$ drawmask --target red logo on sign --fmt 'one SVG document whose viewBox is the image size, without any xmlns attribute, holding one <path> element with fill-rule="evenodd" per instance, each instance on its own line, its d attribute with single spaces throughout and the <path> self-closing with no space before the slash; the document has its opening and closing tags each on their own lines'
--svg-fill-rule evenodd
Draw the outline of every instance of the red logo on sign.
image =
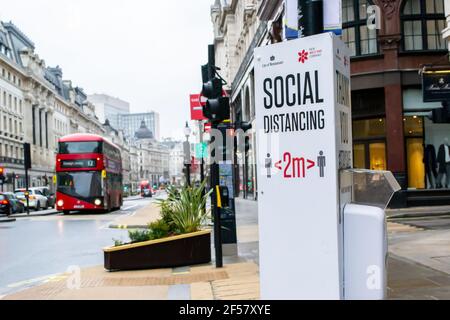
<svg viewBox="0 0 450 320">
<path fill-rule="evenodd" d="M 308 60 L 308 57 L 309 53 L 307 51 L 303 50 L 300 52 L 298 52 L 299 58 L 299 62 L 304 63 Z"/>
</svg>

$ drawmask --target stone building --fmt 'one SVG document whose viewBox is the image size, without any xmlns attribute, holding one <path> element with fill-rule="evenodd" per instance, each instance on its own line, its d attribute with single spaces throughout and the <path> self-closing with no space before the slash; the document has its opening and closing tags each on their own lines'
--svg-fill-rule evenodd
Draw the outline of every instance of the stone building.
<svg viewBox="0 0 450 320">
<path fill-rule="evenodd" d="M 20 29 L 10 22 L 0 22 L 0 29 L 0 107 L 1 112 L 0 119 L 0 166 L 4 167 L 8 178 L 4 189 L 9 190 L 25 186 L 25 180 L 23 166 L 23 142 L 31 143 L 32 168 L 29 174 L 30 187 L 46 185 L 53 187 L 51 182 L 54 174 L 55 158 L 58 138 L 67 134 L 81 132 L 103 134 L 104 130 L 95 115 L 94 107 L 86 101 L 87 97 L 81 88 L 73 87 L 71 81 L 63 81 L 61 68 L 47 68 L 45 62 L 35 52 L 35 45 Z"/>
<path fill-rule="evenodd" d="M 142 121 L 140 128 L 136 131 L 134 144 L 137 149 L 139 160 L 139 180 L 146 180 L 150 181 L 152 185 L 158 185 L 169 181 L 169 149 L 159 142 L 155 140 L 153 133 L 147 128 L 145 121 Z"/>
<path fill-rule="evenodd" d="M 103 127 L 105 131 L 104 136 L 121 150 L 122 163 L 123 183 L 124 189 L 132 191 L 132 175 L 130 148 L 130 143 L 126 138 L 121 130 L 115 130 L 107 119 Z"/>
<path fill-rule="evenodd" d="M 233 0 L 224 2 L 217 0 L 211 8 L 211 14 L 214 30 L 214 40 L 216 65 L 221 69 L 220 73 L 228 83 L 227 89 L 230 93 L 232 108 L 231 116 L 233 122 L 244 121 L 254 123 L 254 83 L 253 60 L 253 49 L 258 46 L 266 44 L 269 37 L 267 23 L 261 21 L 258 16 L 258 10 L 263 6 L 262 1 L 250 0 Z M 256 199 L 257 192 L 256 183 L 256 155 L 255 151 L 256 141 L 254 128 L 247 135 L 248 151 L 243 153 L 235 152 L 235 168 L 236 184 L 235 188 L 237 195 L 241 195 L 245 198 L 251 198 Z M 280 1 L 266 1 L 272 3 L 283 3 Z M 240 145 L 246 141 L 238 141 Z"/>
</svg>

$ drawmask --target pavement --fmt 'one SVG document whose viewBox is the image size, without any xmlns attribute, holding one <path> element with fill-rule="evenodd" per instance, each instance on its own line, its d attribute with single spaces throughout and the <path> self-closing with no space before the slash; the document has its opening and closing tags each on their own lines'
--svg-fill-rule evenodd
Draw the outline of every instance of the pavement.
<svg viewBox="0 0 450 320">
<path fill-rule="evenodd" d="M 435 206 L 433 207 L 414 207 L 410 208 L 392 209 L 387 209 L 386 212 L 388 219 L 397 218 L 420 217 L 435 216 L 439 216 L 450 215 L 450 206 Z"/>
<path fill-rule="evenodd" d="M 46 279 L 38 285 L 6 295 L 3 299 L 17 300 L 42 299 L 61 299 L 65 300 L 92 299 L 108 300 L 112 299 L 191 300 L 248 300 L 259 299 L 257 202 L 237 199 L 238 256 L 224 258 L 224 268 L 216 269 L 213 260 L 210 264 L 181 268 L 116 272 L 108 272 L 100 265 L 81 269 L 77 272 L 63 273 Z M 450 299 L 450 230 L 432 230 L 398 222 L 388 222 L 389 244 L 388 275 L 388 299 Z M 154 203 L 136 211 L 133 215 L 121 216 L 112 224 L 125 226 L 142 225 L 159 218 Z"/>
<path fill-rule="evenodd" d="M 109 226 L 110 228 L 123 229 L 133 229 L 146 228 L 150 222 L 160 219 L 160 211 L 158 205 L 153 203 L 148 206 L 140 209 L 129 215 L 124 216 L 117 219 L 111 224 Z"/>
</svg>

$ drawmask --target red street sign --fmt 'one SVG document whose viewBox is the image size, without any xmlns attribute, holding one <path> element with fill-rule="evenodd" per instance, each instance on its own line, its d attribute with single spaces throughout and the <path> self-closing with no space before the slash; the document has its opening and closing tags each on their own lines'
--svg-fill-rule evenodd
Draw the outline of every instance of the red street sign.
<svg viewBox="0 0 450 320">
<path fill-rule="evenodd" d="M 203 111 L 201 99 L 201 94 L 194 94 L 190 95 L 190 102 L 191 116 L 191 120 L 207 120 L 203 115 Z"/>
<path fill-rule="evenodd" d="M 209 133 L 211 131 L 212 127 L 211 123 L 205 123 L 204 126 L 204 131 L 205 133 Z"/>
</svg>

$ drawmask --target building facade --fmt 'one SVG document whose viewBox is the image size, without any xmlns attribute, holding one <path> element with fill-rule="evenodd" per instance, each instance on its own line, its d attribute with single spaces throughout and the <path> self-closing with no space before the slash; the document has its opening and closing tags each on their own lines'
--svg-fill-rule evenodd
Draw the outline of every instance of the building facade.
<svg viewBox="0 0 450 320">
<path fill-rule="evenodd" d="M 141 124 L 139 128 L 135 133 L 135 139 L 133 143 L 137 150 L 138 156 L 138 171 L 139 181 L 148 180 L 153 185 L 159 186 L 160 184 L 169 182 L 169 171 L 170 153 L 169 148 L 154 139 L 153 133 L 147 127 L 145 121 L 141 121 Z"/>
<path fill-rule="evenodd" d="M 53 189 L 52 180 L 54 173 L 57 138 L 67 134 L 81 132 L 103 134 L 104 130 L 94 114 L 94 106 L 86 101 L 87 96 L 81 88 L 73 87 L 71 81 L 62 81 L 62 71 L 59 67 L 53 68 L 46 67 L 45 62 L 35 52 L 35 45 L 20 29 L 10 22 L 0 22 L 0 29 L 0 122 L 1 131 L 0 138 L 0 164 L 5 170 L 7 180 L 2 189 L 10 191 L 25 186 L 23 143 L 31 143 L 32 168 L 29 173 L 29 187 L 46 185 Z"/>
<path fill-rule="evenodd" d="M 185 157 L 184 153 L 183 142 L 178 141 L 168 138 L 163 140 L 161 144 L 165 146 L 169 151 L 170 162 L 169 163 L 169 183 L 173 185 L 181 185 L 185 179 L 185 175 L 184 168 L 185 168 L 184 161 Z"/>
<path fill-rule="evenodd" d="M 119 115 L 126 115 L 130 113 L 130 105 L 129 103 L 118 98 L 112 97 L 108 95 L 104 94 L 93 94 L 88 96 L 88 101 L 95 105 L 95 112 L 100 122 L 105 123 L 107 119 L 112 127 L 118 129 L 119 127 Z"/>
<path fill-rule="evenodd" d="M 147 127 L 151 132 L 154 138 L 158 141 L 160 140 L 160 121 L 159 114 L 155 112 L 147 112 L 145 113 L 119 114 L 118 118 L 118 123 L 117 128 L 124 131 L 125 135 L 132 139 L 135 137 L 135 134 L 141 126 L 143 120 Z"/>
<path fill-rule="evenodd" d="M 448 47 L 442 36 L 445 26 L 444 0 L 342 0 L 343 39 L 351 49 L 352 99 L 354 150 L 354 167 L 392 171 L 403 188 L 392 202 L 391 206 L 403 206 L 450 203 L 450 189 L 438 172 L 446 164 L 436 165 L 440 155 L 440 151 L 450 138 L 450 123 L 439 121 L 433 116 L 433 110 L 442 108 L 442 103 L 423 103 L 420 70 L 427 65 L 448 66 Z M 284 41 L 283 30 L 284 0 L 267 1 L 233 0 L 225 2 L 216 1 L 211 9 L 215 37 L 216 61 L 219 67 L 226 71 L 222 74 L 230 84 L 233 120 L 254 122 L 254 91 L 253 48 Z M 251 136 L 248 151 L 241 155 L 237 154 L 243 164 L 236 168 L 239 186 L 244 196 L 257 195 L 257 182 L 255 176 L 255 168 L 247 164 L 250 157 L 254 157 L 255 139 Z M 380 10 L 379 29 L 368 27 L 368 8 L 375 4 Z"/>
<path fill-rule="evenodd" d="M 226 88 L 231 98 L 231 116 L 233 122 L 245 121 L 254 124 L 255 119 L 254 90 L 253 51 L 255 47 L 267 44 L 269 36 L 267 24 L 258 17 L 258 11 L 264 1 L 248 0 L 232 0 L 224 2 L 217 0 L 211 8 L 211 14 L 214 30 L 214 39 L 216 64 L 221 70 L 221 74 L 228 83 Z M 257 199 L 256 160 L 256 138 L 255 129 L 251 129 L 244 138 L 247 141 L 236 141 L 240 145 L 244 144 L 248 145 L 244 153 L 239 150 L 235 153 L 235 178 L 236 184 L 235 189 L 237 194 L 246 198 Z M 266 1 L 270 3 L 282 4 L 282 1 Z"/>
</svg>

